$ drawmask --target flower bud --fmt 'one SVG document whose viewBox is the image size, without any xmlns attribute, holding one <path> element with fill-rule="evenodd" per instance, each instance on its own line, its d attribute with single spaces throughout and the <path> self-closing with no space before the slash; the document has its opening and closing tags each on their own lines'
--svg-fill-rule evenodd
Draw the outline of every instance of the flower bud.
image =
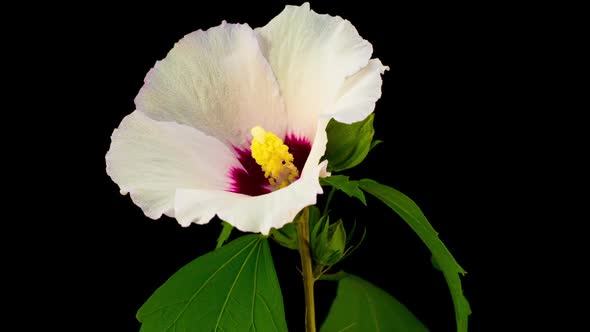
<svg viewBox="0 0 590 332">
<path fill-rule="evenodd" d="M 331 225 L 328 217 L 323 217 L 313 227 L 310 241 L 311 243 L 312 256 L 317 263 L 324 265 L 333 265 L 340 261 L 344 256 L 346 244 L 346 231 L 341 219 L 337 222 Z"/>
</svg>

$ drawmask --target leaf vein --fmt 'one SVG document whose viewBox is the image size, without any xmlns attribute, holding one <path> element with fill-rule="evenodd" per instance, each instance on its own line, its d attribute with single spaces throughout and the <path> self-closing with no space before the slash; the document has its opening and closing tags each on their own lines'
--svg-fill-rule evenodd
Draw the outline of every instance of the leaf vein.
<svg viewBox="0 0 590 332">
<path fill-rule="evenodd" d="M 251 246 L 259 241 L 259 238 L 255 238 L 251 243 L 245 246 L 241 249 L 235 254 L 216 270 L 190 298 L 184 308 L 180 311 L 178 315 L 166 329 L 167 332 L 177 322 L 187 309 L 192 303 L 197 296 L 203 289 L 214 277 L 244 251 Z"/>
<path fill-rule="evenodd" d="M 217 331 L 218 328 L 222 317 L 224 313 L 229 299 L 233 291 L 236 284 L 240 277 L 243 270 L 250 258 L 254 250 L 252 249 L 244 261 L 239 270 L 231 286 L 229 291 L 226 296 L 224 303 L 221 309 L 215 326 L 214 331 Z M 260 242 L 260 238 L 256 238 L 256 244 L 257 246 Z M 250 246 L 249 244 L 248 247 Z"/>
</svg>

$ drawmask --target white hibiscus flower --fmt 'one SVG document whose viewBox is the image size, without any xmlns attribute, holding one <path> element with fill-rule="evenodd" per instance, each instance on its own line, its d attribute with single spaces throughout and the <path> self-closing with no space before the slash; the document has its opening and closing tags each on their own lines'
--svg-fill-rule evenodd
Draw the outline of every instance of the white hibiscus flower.
<svg viewBox="0 0 590 332">
<path fill-rule="evenodd" d="M 346 124 L 361 120 L 371 113 L 381 93 L 381 75 L 387 68 L 377 59 L 371 59 L 372 45 L 362 38 L 351 23 L 341 18 L 314 13 L 307 3 L 300 7 L 288 6 L 264 27 L 253 30 L 246 24 L 223 24 L 205 31 L 199 30 L 187 35 L 175 45 L 166 58 L 156 63 L 146 76 L 145 83 L 135 100 L 136 110 L 125 118 L 113 134 L 110 149 L 106 155 L 107 173 L 119 186 L 122 194 L 129 193 L 132 199 L 149 218 L 157 219 L 163 214 L 176 218 L 182 226 L 208 223 L 215 215 L 243 231 L 268 234 L 271 228 L 279 228 L 290 222 L 304 207 L 315 204 L 317 195 L 323 193 L 318 179 L 325 171 L 326 161 L 320 163 L 327 143 L 326 126 L 331 117 Z"/>
</svg>

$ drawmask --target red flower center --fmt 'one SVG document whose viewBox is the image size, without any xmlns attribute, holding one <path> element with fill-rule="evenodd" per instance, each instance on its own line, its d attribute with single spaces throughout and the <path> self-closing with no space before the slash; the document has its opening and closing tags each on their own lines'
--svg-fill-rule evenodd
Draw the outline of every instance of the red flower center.
<svg viewBox="0 0 590 332">
<path fill-rule="evenodd" d="M 250 148 L 243 148 L 233 147 L 243 168 L 232 167 L 229 171 L 229 176 L 231 180 L 231 186 L 230 191 L 251 196 L 256 196 L 266 194 L 273 190 L 269 183 L 268 179 L 264 177 L 264 173 L 261 167 L 256 162 L 252 156 Z M 289 148 L 289 152 L 293 155 L 293 163 L 301 173 L 311 150 L 311 142 L 305 137 L 298 137 L 292 134 L 288 134 L 283 141 Z"/>
</svg>

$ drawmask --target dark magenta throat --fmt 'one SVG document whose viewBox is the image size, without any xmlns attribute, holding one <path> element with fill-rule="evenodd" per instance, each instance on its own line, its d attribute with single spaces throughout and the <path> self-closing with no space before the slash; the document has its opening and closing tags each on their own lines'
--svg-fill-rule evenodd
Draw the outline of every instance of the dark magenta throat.
<svg viewBox="0 0 590 332">
<path fill-rule="evenodd" d="M 256 196 L 265 194 L 271 192 L 272 188 L 269 183 L 268 179 L 264 177 L 264 173 L 261 168 L 252 157 L 250 148 L 246 148 L 242 149 L 234 146 L 234 149 L 238 158 L 244 169 L 234 167 L 229 170 L 229 174 L 231 187 L 230 192 L 245 194 L 251 196 Z M 293 163 L 301 173 L 311 150 L 311 142 L 305 137 L 297 137 L 292 134 L 288 134 L 283 141 L 289 148 L 289 152 L 293 155 L 294 159 Z"/>
</svg>

